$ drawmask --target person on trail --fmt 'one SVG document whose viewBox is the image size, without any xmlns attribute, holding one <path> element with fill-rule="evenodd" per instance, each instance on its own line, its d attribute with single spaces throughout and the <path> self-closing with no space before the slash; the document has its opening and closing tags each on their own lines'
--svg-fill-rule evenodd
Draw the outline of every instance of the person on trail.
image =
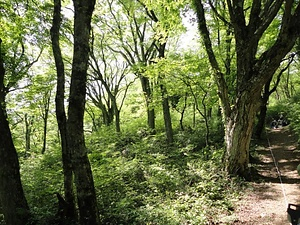
<svg viewBox="0 0 300 225">
<path fill-rule="evenodd" d="M 272 129 L 276 129 L 278 126 L 278 125 L 277 121 L 273 118 L 271 123 L 271 127 Z"/>
<path fill-rule="evenodd" d="M 284 118 L 282 113 L 281 113 L 278 120 L 278 127 L 282 127 L 283 125 Z"/>
</svg>

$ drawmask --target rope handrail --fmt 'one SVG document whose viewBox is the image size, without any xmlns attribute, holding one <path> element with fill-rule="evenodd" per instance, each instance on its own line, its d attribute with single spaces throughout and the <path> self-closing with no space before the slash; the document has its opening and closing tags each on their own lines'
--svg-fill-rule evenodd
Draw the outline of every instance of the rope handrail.
<svg viewBox="0 0 300 225">
<path fill-rule="evenodd" d="M 278 176 L 280 182 L 283 195 L 286 206 L 290 205 L 288 203 L 286 192 L 284 188 L 284 184 L 283 183 L 281 174 L 280 170 L 278 166 L 278 162 L 277 162 L 273 152 L 272 149 L 270 141 L 268 135 L 267 131 L 264 132 L 266 132 L 266 136 L 268 143 L 268 148 L 270 152 L 276 169 Z"/>
</svg>

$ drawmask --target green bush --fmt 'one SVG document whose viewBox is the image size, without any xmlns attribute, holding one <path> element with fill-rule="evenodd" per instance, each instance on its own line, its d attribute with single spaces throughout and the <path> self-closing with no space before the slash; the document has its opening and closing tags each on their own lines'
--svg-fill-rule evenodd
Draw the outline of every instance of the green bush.
<svg viewBox="0 0 300 225">
<path fill-rule="evenodd" d="M 92 164 L 102 224 L 159 224 L 163 225 L 174 224 L 207 224 L 207 220 L 217 222 L 221 219 L 215 216 L 226 211 L 229 215 L 233 207 L 232 200 L 236 199 L 235 183 L 227 177 L 220 164 L 223 149 L 215 150 L 211 155 L 210 161 L 204 156 L 202 151 L 195 151 L 181 143 L 179 147 L 174 146 L 170 147 L 165 144 L 163 136 L 158 135 L 139 138 L 132 136 L 123 137 L 120 134 L 115 140 L 115 145 L 111 145 L 105 150 L 93 150 L 90 159 Z M 123 154 L 118 148 L 126 149 L 129 153 Z M 186 145 L 194 145 L 192 142 Z"/>
<path fill-rule="evenodd" d="M 54 218 L 56 213 L 58 209 L 57 203 L 56 192 L 62 192 L 63 188 L 63 177 L 61 161 L 59 152 L 48 152 L 44 155 L 36 155 L 34 154 L 30 157 L 21 161 L 21 171 L 24 191 L 32 212 L 37 221 L 43 221 L 46 219 Z M 38 224 L 43 224 L 42 222 Z"/>
</svg>

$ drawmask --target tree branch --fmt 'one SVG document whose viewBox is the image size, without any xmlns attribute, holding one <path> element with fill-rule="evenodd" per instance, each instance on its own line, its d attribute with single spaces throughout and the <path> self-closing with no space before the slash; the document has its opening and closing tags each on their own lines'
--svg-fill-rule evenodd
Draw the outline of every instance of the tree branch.
<svg viewBox="0 0 300 225">
<path fill-rule="evenodd" d="M 228 88 L 226 84 L 226 82 L 224 78 L 224 74 L 222 73 L 215 56 L 210 38 L 209 32 L 206 25 L 205 14 L 204 10 L 203 5 L 200 0 L 194 0 L 194 4 L 196 9 L 197 19 L 198 17 L 199 30 L 201 34 L 205 47 L 209 60 L 211 66 L 213 70 L 216 82 L 217 82 L 219 99 L 220 98 L 221 99 L 222 107 L 226 116 L 230 115 L 231 111 L 229 98 L 228 93 Z"/>
</svg>

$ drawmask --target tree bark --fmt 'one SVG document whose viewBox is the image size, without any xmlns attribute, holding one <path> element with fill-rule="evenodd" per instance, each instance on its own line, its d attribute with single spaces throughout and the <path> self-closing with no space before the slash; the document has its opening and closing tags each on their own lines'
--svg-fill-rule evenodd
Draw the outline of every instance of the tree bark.
<svg viewBox="0 0 300 225">
<path fill-rule="evenodd" d="M 31 117 L 30 117 L 26 112 L 24 116 L 25 124 L 25 157 L 27 157 L 29 153 L 30 155 L 31 143 L 31 132 L 32 122 L 33 122 Z"/>
<path fill-rule="evenodd" d="M 173 133 L 171 116 L 170 112 L 170 108 L 169 104 L 168 95 L 166 87 L 162 84 L 160 85 L 162 100 L 162 104 L 164 120 L 166 136 L 168 145 L 169 144 L 171 144 L 174 142 Z"/>
<path fill-rule="evenodd" d="M 98 211 L 96 197 L 92 172 L 86 149 L 85 143 L 83 126 L 85 106 L 87 74 L 87 70 L 89 57 L 89 42 L 91 26 L 91 19 L 95 4 L 95 0 L 73 0 L 75 12 L 74 21 L 74 46 L 72 68 L 69 102 L 67 126 L 68 134 L 68 144 L 71 150 L 72 156 L 72 162 L 77 194 L 77 198 L 81 225 L 100 225 L 99 213 Z"/>
<path fill-rule="evenodd" d="M 225 163 L 225 167 L 228 172 L 233 175 L 239 175 L 247 179 L 251 179 L 251 174 L 248 167 L 249 161 L 249 147 L 256 113 L 260 104 L 259 100 L 260 94 L 252 95 L 254 93 L 244 92 L 238 99 L 234 110 L 230 117 L 226 117 L 225 128 L 225 144 L 226 148 Z"/>
<path fill-rule="evenodd" d="M 17 153 L 15 147 L 13 143 L 12 137 L 7 118 L 5 99 L 7 93 L 7 89 L 4 85 L 4 80 L 5 72 L 1 49 L 1 38 L 0 41 L 0 125 L 0 184 L 0 201 L 3 208 L 3 212 L 6 225 L 23 225 L 29 222 L 31 218 L 29 207 L 26 200 L 21 182 L 20 175 L 20 170 L 18 158 Z"/>
<path fill-rule="evenodd" d="M 67 134 L 67 121 L 64 102 L 65 98 L 65 76 L 64 65 L 60 47 L 59 42 L 59 32 L 61 24 L 61 0 L 54 0 L 54 4 L 53 21 L 52 27 L 50 31 L 52 44 L 52 48 L 55 61 L 57 76 L 57 83 L 55 100 L 56 112 L 56 117 L 58 125 L 60 135 L 62 152 L 62 157 L 64 180 L 64 192 L 66 204 L 65 215 L 67 221 L 77 220 L 75 203 L 73 173 L 71 158 L 71 154 L 70 149 L 68 145 Z"/>
<path fill-rule="evenodd" d="M 162 82 L 162 79 L 160 75 L 159 74 L 160 89 L 161 90 L 162 102 L 163 114 L 164 118 L 165 130 L 168 144 L 172 144 L 174 142 L 173 133 L 172 123 L 170 111 L 169 100 L 168 94 L 167 90 L 165 86 Z M 158 57 L 160 58 L 164 58 L 165 56 L 166 42 L 159 44 L 159 53 Z"/>
<path fill-rule="evenodd" d="M 120 110 L 119 109 L 115 107 L 115 124 L 116 132 L 120 133 L 121 132 L 120 121 Z"/>
<path fill-rule="evenodd" d="M 258 121 L 256 125 L 255 132 L 255 137 L 259 139 L 261 139 L 263 131 L 265 127 L 267 111 L 267 101 L 266 103 L 263 99 L 262 106 L 261 104 L 258 117 Z"/>
<path fill-rule="evenodd" d="M 146 77 L 142 75 L 139 75 L 141 83 L 142 88 L 144 95 L 146 103 L 147 117 L 147 123 L 149 128 L 153 131 L 155 131 L 155 111 L 153 107 L 151 106 L 152 100 L 152 91 L 149 78 Z"/>
<path fill-rule="evenodd" d="M 42 114 L 44 126 L 43 127 L 43 144 L 42 148 L 41 153 L 44 154 L 46 150 L 47 140 L 47 134 L 48 120 L 50 104 L 51 94 L 51 90 L 50 90 L 46 92 L 44 98 L 44 106 Z"/>
</svg>

